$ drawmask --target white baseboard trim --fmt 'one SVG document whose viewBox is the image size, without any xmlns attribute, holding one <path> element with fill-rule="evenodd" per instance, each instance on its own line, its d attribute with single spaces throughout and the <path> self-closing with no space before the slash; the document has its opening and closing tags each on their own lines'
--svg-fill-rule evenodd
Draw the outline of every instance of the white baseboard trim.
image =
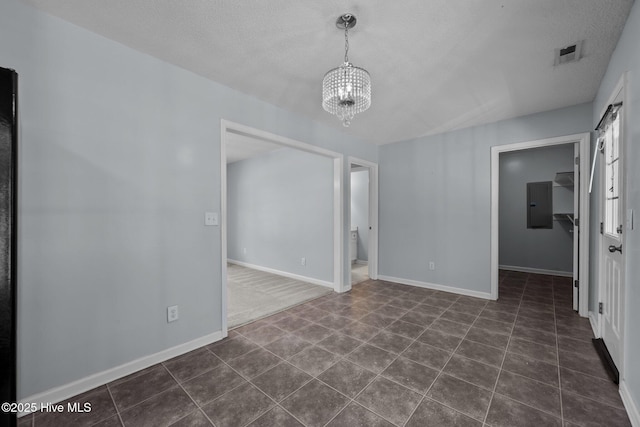
<svg viewBox="0 0 640 427">
<path fill-rule="evenodd" d="M 621 379 L 619 386 L 619 392 L 628 415 L 632 426 L 636 427 L 640 427 L 640 413 L 637 406 L 630 393 L 625 381 Z"/>
<path fill-rule="evenodd" d="M 223 338 L 222 331 L 218 331 L 193 340 L 132 361 L 98 373 L 91 375 L 70 383 L 21 399 L 19 403 L 36 403 L 39 407 L 41 403 L 57 403 L 113 381 L 138 371 L 212 343 L 219 341 Z M 26 415 L 28 413 L 19 413 L 19 417 Z"/>
<path fill-rule="evenodd" d="M 592 312 L 594 311 L 589 311 L 589 313 L 588 317 L 595 337 L 598 338 L 600 337 L 599 316 L 598 313 Z"/>
<path fill-rule="evenodd" d="M 368 265 L 368 261 L 364 260 L 356 259 L 355 264 L 364 265 Z"/>
<path fill-rule="evenodd" d="M 430 289 L 444 291 L 457 294 L 485 299 L 492 299 L 490 293 L 475 291 L 462 288 L 451 287 L 449 286 L 424 282 L 381 275 L 379 275 L 377 279 L 391 282 Z"/>
<path fill-rule="evenodd" d="M 529 273 L 547 275 L 551 275 L 565 277 L 573 277 L 573 272 L 560 271 L 543 269 L 524 267 L 515 266 L 499 265 L 499 269 L 513 271 Z"/>
<path fill-rule="evenodd" d="M 322 280 L 309 277 L 265 267 L 231 259 L 227 259 L 227 263 L 235 264 L 240 266 L 257 270 L 281 276 L 314 284 L 334 289 L 334 285 L 333 282 L 324 281 Z"/>
</svg>

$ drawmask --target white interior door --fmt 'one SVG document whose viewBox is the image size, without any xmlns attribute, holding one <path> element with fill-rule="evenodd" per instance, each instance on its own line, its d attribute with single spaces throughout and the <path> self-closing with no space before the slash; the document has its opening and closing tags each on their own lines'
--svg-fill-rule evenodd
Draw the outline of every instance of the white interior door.
<svg viewBox="0 0 640 427">
<path fill-rule="evenodd" d="M 621 368 L 623 349 L 625 280 L 624 279 L 623 235 L 624 213 L 623 165 L 622 128 L 621 121 L 623 112 L 620 108 L 610 116 L 605 125 L 604 136 L 601 153 L 601 180 L 603 195 L 601 199 L 603 224 L 602 225 L 601 271 L 602 337 L 613 360 L 617 367 Z"/>
</svg>

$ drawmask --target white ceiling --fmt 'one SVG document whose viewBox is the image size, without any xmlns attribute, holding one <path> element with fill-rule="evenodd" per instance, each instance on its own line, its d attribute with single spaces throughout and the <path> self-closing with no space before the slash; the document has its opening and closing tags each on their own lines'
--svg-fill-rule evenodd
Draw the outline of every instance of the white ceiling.
<svg viewBox="0 0 640 427">
<path fill-rule="evenodd" d="M 383 144 L 592 101 L 623 27 L 633 0 L 410 0 L 403 1 L 365 0 L 233 0 L 23 0 L 41 9 L 109 38 L 286 109 L 298 112 L 372 143 Z M 321 108 L 321 81 L 326 71 L 339 65 L 343 60 L 344 34 L 335 27 L 335 19 L 345 11 L 357 15 L 358 24 L 350 33 L 350 61 L 371 73 L 373 98 L 371 109 L 353 119 L 351 127 L 344 129 L 339 121 Z M 554 66 L 554 50 L 584 39 L 584 58 L 576 63 Z"/>
</svg>

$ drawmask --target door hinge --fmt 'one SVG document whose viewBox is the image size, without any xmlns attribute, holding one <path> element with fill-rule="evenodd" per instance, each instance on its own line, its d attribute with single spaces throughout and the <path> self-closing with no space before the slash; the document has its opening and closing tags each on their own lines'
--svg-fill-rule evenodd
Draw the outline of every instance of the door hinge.
<svg viewBox="0 0 640 427">
<path fill-rule="evenodd" d="M 579 157 L 575 157 L 575 164 L 578 165 L 579 163 Z"/>
<path fill-rule="evenodd" d="M 579 280 L 575 280 L 574 283 L 574 287 L 578 288 L 579 286 Z"/>
<path fill-rule="evenodd" d="M 604 228 L 603 222 L 601 222 L 600 225 L 600 234 L 603 234 Z"/>
<path fill-rule="evenodd" d="M 603 304 L 604 303 L 600 302 L 598 308 L 599 314 L 602 314 L 603 312 Z"/>
<path fill-rule="evenodd" d="M 574 221 L 575 226 L 578 227 L 579 227 L 580 223 L 580 222 L 579 218 L 575 218 Z"/>
</svg>

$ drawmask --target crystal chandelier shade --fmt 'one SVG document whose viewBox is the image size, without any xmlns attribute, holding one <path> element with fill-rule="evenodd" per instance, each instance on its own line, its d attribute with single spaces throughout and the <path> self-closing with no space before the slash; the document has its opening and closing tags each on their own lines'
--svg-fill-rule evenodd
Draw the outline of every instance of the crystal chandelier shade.
<svg viewBox="0 0 640 427">
<path fill-rule="evenodd" d="M 371 82 L 369 73 L 364 69 L 353 65 L 348 60 L 348 29 L 354 27 L 356 20 L 354 15 L 346 14 L 338 18 L 336 25 L 345 30 L 345 59 L 342 65 L 327 72 L 323 80 L 322 105 L 325 110 L 341 119 L 345 127 L 349 126 L 351 121 L 355 115 L 368 109 L 371 104 Z"/>
</svg>

